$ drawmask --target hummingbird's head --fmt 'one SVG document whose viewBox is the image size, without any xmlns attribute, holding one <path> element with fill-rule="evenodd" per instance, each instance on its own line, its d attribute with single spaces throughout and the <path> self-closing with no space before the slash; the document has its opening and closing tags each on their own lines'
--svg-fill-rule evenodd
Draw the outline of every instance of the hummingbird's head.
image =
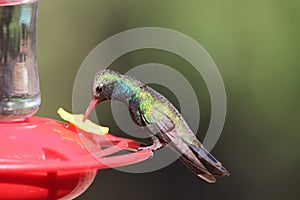
<svg viewBox="0 0 300 200">
<path fill-rule="evenodd" d="M 112 100 L 110 99 L 118 100 L 127 104 L 129 99 L 136 90 L 135 90 L 140 83 L 140 82 L 137 81 L 128 76 L 123 75 L 118 72 L 106 69 L 100 71 L 96 73 L 92 84 L 92 96 L 93 98 L 88 107 L 84 116 L 84 120 L 88 117 L 93 108 L 100 102 L 107 100 Z"/>
<path fill-rule="evenodd" d="M 120 81 L 122 75 L 119 73 L 118 72 L 106 69 L 100 71 L 95 74 L 92 86 L 92 94 L 93 98 L 98 100 L 98 102 L 99 102 L 112 99 L 112 98 L 114 91 L 114 90 Z"/>
<path fill-rule="evenodd" d="M 95 74 L 94 79 L 92 85 L 92 99 L 84 115 L 83 121 L 85 121 L 88 117 L 90 113 L 99 102 L 112 99 L 113 94 L 116 86 L 121 79 L 121 74 L 117 72 L 110 70 L 106 69 L 104 70 L 99 71 Z"/>
</svg>

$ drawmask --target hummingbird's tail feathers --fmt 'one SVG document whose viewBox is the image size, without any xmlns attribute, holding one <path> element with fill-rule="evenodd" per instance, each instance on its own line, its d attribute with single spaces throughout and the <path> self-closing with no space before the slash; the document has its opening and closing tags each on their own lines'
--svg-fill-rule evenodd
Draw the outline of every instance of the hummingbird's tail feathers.
<svg viewBox="0 0 300 200">
<path fill-rule="evenodd" d="M 199 177 L 203 179 L 209 183 L 215 183 L 216 181 L 215 177 L 211 174 L 207 168 L 201 162 L 198 156 L 191 148 L 182 138 L 178 136 L 176 132 L 167 132 L 169 133 L 162 134 L 158 134 L 157 137 L 161 140 L 166 142 L 170 148 L 180 155 L 179 158 L 185 165 Z"/>
<path fill-rule="evenodd" d="M 211 174 L 221 176 L 228 176 L 230 175 L 228 171 L 222 166 L 221 162 L 220 162 L 211 154 L 202 146 L 197 146 L 189 144 L 190 149 L 193 151 L 200 161 L 207 169 Z"/>
<path fill-rule="evenodd" d="M 182 154 L 180 157 L 180 160 L 199 177 L 208 182 L 209 183 L 215 183 L 216 181 L 215 177 L 200 163 L 197 164 L 188 158 L 186 155 Z"/>
<path fill-rule="evenodd" d="M 170 148 L 180 155 L 179 158 L 185 165 L 199 177 L 208 182 L 209 183 L 215 183 L 216 181 L 215 177 L 211 174 L 201 162 L 198 157 L 192 150 L 186 142 L 179 137 L 178 138 L 176 133 L 168 133 L 164 134 L 159 134 L 157 135 L 160 140 L 166 141 L 166 142 Z"/>
</svg>

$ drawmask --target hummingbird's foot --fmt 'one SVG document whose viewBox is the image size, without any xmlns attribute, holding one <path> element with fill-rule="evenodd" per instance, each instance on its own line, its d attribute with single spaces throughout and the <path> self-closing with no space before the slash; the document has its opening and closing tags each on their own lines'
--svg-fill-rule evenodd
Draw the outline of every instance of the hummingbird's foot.
<svg viewBox="0 0 300 200">
<path fill-rule="evenodd" d="M 159 141 L 157 137 L 153 136 L 150 138 L 152 142 L 152 144 L 150 145 L 141 144 L 139 148 L 138 149 L 138 150 L 149 149 L 153 151 L 155 151 L 159 149 L 163 146 L 160 141 Z"/>
</svg>

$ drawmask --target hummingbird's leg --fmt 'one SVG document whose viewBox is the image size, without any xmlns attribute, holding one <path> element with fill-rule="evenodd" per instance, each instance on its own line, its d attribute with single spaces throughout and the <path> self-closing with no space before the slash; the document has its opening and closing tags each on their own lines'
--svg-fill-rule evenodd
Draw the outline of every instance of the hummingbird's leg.
<svg viewBox="0 0 300 200">
<path fill-rule="evenodd" d="M 156 136 L 151 136 L 150 140 L 152 141 L 152 144 L 149 148 L 154 151 L 159 149 L 163 146 L 159 140 Z"/>
<path fill-rule="evenodd" d="M 161 148 L 163 146 L 159 140 L 156 136 L 152 136 L 148 139 L 150 139 L 152 143 L 151 145 L 145 145 L 141 144 L 141 147 L 140 145 L 139 150 L 146 149 L 151 149 L 153 151 L 157 150 Z"/>
</svg>

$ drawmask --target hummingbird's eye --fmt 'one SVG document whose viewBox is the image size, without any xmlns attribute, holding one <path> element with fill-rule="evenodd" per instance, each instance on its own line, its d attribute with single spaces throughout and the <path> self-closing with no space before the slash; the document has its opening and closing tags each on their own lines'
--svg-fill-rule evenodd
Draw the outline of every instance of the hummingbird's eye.
<svg viewBox="0 0 300 200">
<path fill-rule="evenodd" d="M 101 85 L 96 87 L 96 91 L 97 93 L 101 93 L 103 90 L 103 86 Z"/>
</svg>

